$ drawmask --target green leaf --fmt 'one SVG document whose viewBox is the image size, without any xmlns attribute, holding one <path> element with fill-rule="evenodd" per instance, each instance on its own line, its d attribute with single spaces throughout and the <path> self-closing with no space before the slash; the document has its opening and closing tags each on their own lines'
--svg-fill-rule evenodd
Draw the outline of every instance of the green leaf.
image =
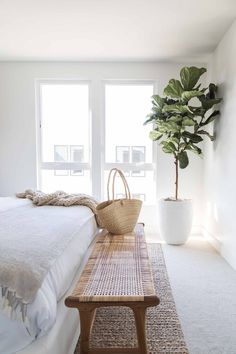
<svg viewBox="0 0 236 354">
<path fill-rule="evenodd" d="M 174 98 L 181 98 L 182 94 L 184 90 L 179 80 L 171 79 L 166 87 L 165 86 L 164 93 L 165 95 Z"/>
<path fill-rule="evenodd" d="M 209 86 L 209 91 L 206 95 L 207 98 L 210 99 L 214 99 L 216 98 L 216 94 L 217 90 L 218 89 L 216 85 L 212 83 L 210 83 Z"/>
<path fill-rule="evenodd" d="M 158 131 L 154 130 L 149 133 L 149 138 L 154 141 L 157 140 L 158 140 L 164 135 Z"/>
<path fill-rule="evenodd" d="M 165 133 L 173 133 L 178 132 L 180 128 L 175 122 L 171 121 L 166 122 L 162 121 L 158 121 L 157 123 L 158 129 L 160 132 Z"/>
<path fill-rule="evenodd" d="M 202 106 L 206 111 L 210 109 L 215 105 L 220 103 L 222 99 L 222 98 L 213 99 L 209 99 L 204 96 L 200 96 L 199 98 L 200 102 L 201 100 Z"/>
<path fill-rule="evenodd" d="M 199 107 L 188 106 L 192 114 L 196 115 L 194 116 L 199 116 L 203 117 L 206 111 L 201 106 Z"/>
<path fill-rule="evenodd" d="M 198 155 L 202 154 L 202 150 L 197 146 L 194 144 L 192 144 L 192 146 L 195 152 L 196 150 L 197 154 L 200 154 Z"/>
<path fill-rule="evenodd" d="M 162 151 L 165 153 L 172 154 L 172 151 L 165 146 L 162 146 Z"/>
<path fill-rule="evenodd" d="M 162 148 L 163 152 L 168 153 L 174 153 L 176 150 L 176 148 L 174 144 L 170 142 L 163 142 L 163 146 Z"/>
<path fill-rule="evenodd" d="M 182 126 L 194 126 L 196 122 L 192 119 L 187 117 L 184 117 L 182 122 Z"/>
<path fill-rule="evenodd" d="M 200 89 L 201 85 L 202 84 L 200 84 L 196 86 L 195 89 L 197 91 Z M 202 90 L 201 89 L 201 91 L 202 91 Z"/>
<path fill-rule="evenodd" d="M 158 95 L 153 95 L 152 97 L 154 104 L 155 104 L 161 108 L 163 107 L 164 103 L 165 103 L 163 98 L 162 98 Z"/>
<path fill-rule="evenodd" d="M 181 82 L 183 86 L 184 90 L 188 91 L 192 90 L 197 83 L 201 75 L 206 72 L 206 69 L 204 68 L 198 68 L 193 66 L 191 67 L 186 67 L 182 68 L 180 74 Z"/>
<path fill-rule="evenodd" d="M 215 138 L 213 134 L 212 136 L 209 132 L 203 130 L 199 130 L 198 133 L 199 134 L 203 135 L 207 135 L 210 139 L 212 141 L 214 141 Z"/>
<path fill-rule="evenodd" d="M 196 134 L 191 133 L 187 131 L 186 131 L 181 134 L 185 137 L 190 139 L 192 141 L 190 142 L 197 143 L 198 143 L 202 141 L 203 139 L 202 137 Z"/>
<path fill-rule="evenodd" d="M 189 150 L 199 155 L 201 155 L 202 151 L 199 147 L 192 143 L 193 144 L 188 144 L 187 149 L 188 150 Z"/>
<path fill-rule="evenodd" d="M 173 144 L 175 143 L 169 142 L 168 141 L 167 145 L 170 149 L 171 150 L 173 151 L 171 152 L 175 152 L 176 148 L 177 147 Z"/>
<path fill-rule="evenodd" d="M 160 113 L 163 111 L 159 108 L 161 107 L 155 106 L 153 106 L 152 109 L 153 112 L 156 113 Z"/>
<path fill-rule="evenodd" d="M 163 112 L 170 112 L 179 114 L 184 113 L 188 113 L 189 111 L 188 106 L 186 105 L 177 104 L 174 104 L 170 105 L 165 105 L 163 108 Z"/>
<path fill-rule="evenodd" d="M 151 123 L 156 120 L 156 116 L 152 114 L 149 114 L 149 116 L 148 114 L 146 118 L 148 118 L 143 124 L 143 125 L 147 125 L 147 124 Z"/>
<path fill-rule="evenodd" d="M 178 154 L 179 165 L 181 169 L 183 169 L 187 167 L 189 163 L 188 156 L 186 151 L 183 151 Z"/>
<path fill-rule="evenodd" d="M 166 129 L 173 133 L 179 132 L 180 128 L 180 126 L 176 123 L 173 121 L 169 121 L 165 123 L 165 125 Z"/>
<path fill-rule="evenodd" d="M 182 94 L 182 99 L 186 101 L 188 101 L 193 98 L 196 97 L 202 96 L 204 94 L 200 91 L 194 90 L 192 91 L 184 91 Z"/>
<path fill-rule="evenodd" d="M 173 152 L 169 150 L 169 149 L 164 146 L 163 145 L 162 150 L 164 153 L 172 154 Z"/>
<path fill-rule="evenodd" d="M 206 125 L 215 120 L 215 119 L 220 113 L 220 111 L 219 110 L 215 110 L 206 120 L 206 121 L 201 123 L 202 127 L 204 125 Z"/>
<path fill-rule="evenodd" d="M 172 137 L 168 139 L 168 141 L 176 144 L 179 144 L 179 139 L 176 137 L 172 136 Z"/>
<path fill-rule="evenodd" d="M 167 126 L 166 127 L 166 123 L 167 122 L 159 121 L 155 124 L 157 124 L 158 130 L 159 132 L 163 134 L 167 134 L 168 129 L 169 130 Z"/>
<path fill-rule="evenodd" d="M 169 117 L 167 121 L 167 122 L 172 121 L 176 123 L 181 122 L 182 122 L 183 118 L 182 116 L 178 115 L 174 115 L 170 117 Z"/>
</svg>

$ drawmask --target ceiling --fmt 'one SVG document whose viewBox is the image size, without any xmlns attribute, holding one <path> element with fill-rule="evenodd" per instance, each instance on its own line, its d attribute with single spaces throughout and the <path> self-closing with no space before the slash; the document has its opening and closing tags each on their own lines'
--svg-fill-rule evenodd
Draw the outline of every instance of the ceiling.
<svg viewBox="0 0 236 354">
<path fill-rule="evenodd" d="M 76 61 L 159 61 L 204 60 L 214 49 L 235 18 L 236 14 L 236 0 L 121 0 L 0 0 L 0 60 L 43 60 Z"/>
</svg>

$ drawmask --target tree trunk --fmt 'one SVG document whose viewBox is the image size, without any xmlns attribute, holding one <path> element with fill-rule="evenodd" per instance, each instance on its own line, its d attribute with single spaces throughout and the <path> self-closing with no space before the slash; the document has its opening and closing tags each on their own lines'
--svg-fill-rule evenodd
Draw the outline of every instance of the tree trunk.
<svg viewBox="0 0 236 354">
<path fill-rule="evenodd" d="M 175 165 L 175 200 L 178 200 L 178 192 L 179 180 L 178 169 L 179 165 L 177 164 L 179 164 L 178 159 L 179 158 L 175 157 L 175 163 L 174 161 Z"/>
</svg>

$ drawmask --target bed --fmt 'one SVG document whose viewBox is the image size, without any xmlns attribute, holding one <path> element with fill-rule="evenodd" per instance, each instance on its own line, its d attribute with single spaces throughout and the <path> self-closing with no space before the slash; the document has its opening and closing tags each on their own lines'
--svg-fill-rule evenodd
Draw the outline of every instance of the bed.
<svg viewBox="0 0 236 354">
<path fill-rule="evenodd" d="M 64 302 L 65 297 L 71 292 L 83 268 L 83 265 L 90 253 L 95 235 L 97 234 L 98 230 L 94 215 L 90 209 L 83 206 L 63 207 L 47 206 L 37 207 L 32 205 L 31 201 L 27 200 L 22 200 L 15 198 L 6 197 L 0 199 L 0 224 L 4 219 L 4 215 L 14 214 L 17 215 L 22 209 L 25 213 L 33 208 L 33 213 L 40 213 L 40 216 L 58 213 L 58 220 L 65 216 L 73 225 L 76 231 L 63 252 L 58 256 L 56 260 L 52 265 L 36 295 L 34 301 L 28 305 L 27 314 L 30 321 L 30 331 L 22 321 L 14 320 L 0 308 L 0 354 L 10 354 L 14 353 L 25 354 L 47 354 L 51 353 L 64 354 L 73 354 L 79 334 L 79 320 L 77 311 L 65 307 Z M 0 252 L 4 251 L 0 236 Z"/>
</svg>

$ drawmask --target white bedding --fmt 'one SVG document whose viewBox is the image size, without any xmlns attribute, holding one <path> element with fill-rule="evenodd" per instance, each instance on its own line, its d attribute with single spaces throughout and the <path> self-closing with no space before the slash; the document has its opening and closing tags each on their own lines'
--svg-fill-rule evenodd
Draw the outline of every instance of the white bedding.
<svg viewBox="0 0 236 354">
<path fill-rule="evenodd" d="M 97 231 L 97 225 L 93 214 L 89 208 L 81 206 L 74 206 L 70 208 L 78 208 L 78 218 L 76 226 L 78 230 L 64 253 L 59 257 L 50 270 L 37 294 L 35 300 L 28 307 L 28 313 L 27 315 L 30 320 L 30 332 L 29 334 L 24 324 L 19 321 L 12 321 L 0 310 L 0 354 L 11 354 L 29 345 L 32 341 L 48 332 L 53 325 L 56 319 L 57 309 L 57 304 L 71 284 L 77 270 L 88 247 Z M 3 211 L 22 206 L 31 202 L 27 200 L 19 200 L 15 198 L 0 198 L 0 219 Z M 39 208 L 62 208 L 64 207 L 47 207 Z"/>
</svg>

